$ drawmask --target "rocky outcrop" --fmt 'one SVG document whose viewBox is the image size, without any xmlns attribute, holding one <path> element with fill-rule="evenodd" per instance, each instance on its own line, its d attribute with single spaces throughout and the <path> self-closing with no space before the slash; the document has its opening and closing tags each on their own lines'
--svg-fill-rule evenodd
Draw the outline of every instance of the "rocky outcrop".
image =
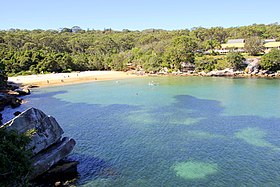
<svg viewBox="0 0 280 187">
<path fill-rule="evenodd" d="M 22 88 L 18 88 L 13 91 L 17 92 L 20 96 L 26 95 L 29 95 L 31 93 L 29 89 L 30 88 L 24 87 Z"/>
<path fill-rule="evenodd" d="M 12 106 L 10 107 L 15 108 L 19 106 L 20 106 L 22 99 L 16 97 L 18 96 L 14 94 L 4 93 L 0 93 L 0 111 L 2 111 L 3 110 L 5 106 Z"/>
<path fill-rule="evenodd" d="M 29 145 L 32 150 L 33 154 L 35 154 L 47 148 L 61 139 L 62 134 L 64 133 L 62 129 L 57 122 L 52 116 L 48 116 L 40 110 L 34 108 L 30 108 L 13 119 L 5 124 L 7 130 L 16 130 L 20 133 L 31 132 L 32 130 L 32 140 L 30 144 Z"/>
<path fill-rule="evenodd" d="M 20 133 L 27 133 L 32 135 L 31 141 L 28 146 L 32 151 L 33 155 L 31 159 L 34 170 L 32 174 L 31 173 L 31 178 L 34 178 L 44 173 L 45 172 L 58 162 L 67 156 L 73 149 L 75 145 L 75 140 L 67 137 L 62 138 L 63 131 L 55 119 L 51 116 L 47 115 L 39 109 L 31 108 L 26 110 L 4 125 L 7 130 L 16 130 Z"/>
<path fill-rule="evenodd" d="M 259 66 L 260 58 L 247 58 L 245 64 L 246 62 L 247 66 L 245 70 L 246 73 L 255 75 L 257 74 L 259 70 Z"/>
<path fill-rule="evenodd" d="M 33 174 L 34 175 L 30 177 L 33 178 L 36 176 L 38 176 L 49 170 L 53 165 L 57 163 L 70 153 L 73 149 L 75 145 L 75 140 L 67 137 L 64 137 L 62 140 L 55 144 L 51 146 L 47 149 L 38 154 L 34 157 L 32 159 L 33 167 L 34 169 Z"/>
</svg>

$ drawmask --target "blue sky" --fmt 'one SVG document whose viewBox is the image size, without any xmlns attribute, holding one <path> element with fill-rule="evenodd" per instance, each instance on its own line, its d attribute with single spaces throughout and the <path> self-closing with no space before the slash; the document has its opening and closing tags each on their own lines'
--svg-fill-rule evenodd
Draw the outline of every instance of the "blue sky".
<svg viewBox="0 0 280 187">
<path fill-rule="evenodd" d="M 1 0 L 0 25 L 0 30 L 13 28 L 26 29 L 57 29 L 65 27 L 79 26 L 84 29 L 98 29 L 111 28 L 115 30 L 129 29 L 132 30 L 141 30 L 151 28 L 155 28 L 171 30 L 178 29 L 188 29 L 201 26 L 206 27 L 221 26 L 226 27 L 248 25 L 255 23 L 262 23 L 266 24 L 279 22 L 280 14 L 279 10 L 280 4 L 280 0 L 268 0 L 264 1 L 258 0 L 187 0 L 139 0 L 137 1 L 129 0 L 45 0 Z"/>
</svg>

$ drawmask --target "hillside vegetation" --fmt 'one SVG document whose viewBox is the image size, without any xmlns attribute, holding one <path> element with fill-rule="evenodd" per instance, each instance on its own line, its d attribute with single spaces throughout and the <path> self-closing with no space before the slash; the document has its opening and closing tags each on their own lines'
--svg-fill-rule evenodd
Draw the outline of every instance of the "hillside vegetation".
<svg viewBox="0 0 280 187">
<path fill-rule="evenodd" d="M 156 72 L 165 67 L 171 71 L 181 69 L 181 62 L 192 63 L 196 63 L 202 71 L 205 67 L 211 69 L 216 68 L 220 69 L 229 66 L 228 57 L 222 56 L 215 58 L 215 53 L 210 51 L 218 47 L 229 39 L 240 38 L 250 39 L 253 36 L 260 39 L 271 38 L 280 39 L 280 25 L 276 23 L 268 25 L 254 25 L 228 28 L 214 27 L 209 29 L 200 27 L 189 30 L 177 30 L 171 31 L 150 29 L 141 31 L 131 31 L 127 30 L 119 31 L 114 31 L 110 29 L 106 29 L 102 31 L 94 30 L 83 30 L 76 26 L 72 28 L 65 28 L 58 30 L 22 30 L 12 29 L 4 31 L 0 31 L 0 64 L 9 75 L 28 74 L 47 72 L 63 72 L 93 70 L 126 70 L 129 68 L 140 68 L 148 72 Z M 207 55 L 203 54 L 206 50 L 211 52 Z M 265 67 L 271 67 L 267 63 Z M 253 54 L 258 54 L 254 50 Z"/>
</svg>

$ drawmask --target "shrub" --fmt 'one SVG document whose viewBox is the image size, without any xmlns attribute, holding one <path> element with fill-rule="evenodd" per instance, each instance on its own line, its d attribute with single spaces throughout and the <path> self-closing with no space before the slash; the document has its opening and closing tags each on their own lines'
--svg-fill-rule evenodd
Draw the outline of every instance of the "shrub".
<svg viewBox="0 0 280 187">
<path fill-rule="evenodd" d="M 216 63 L 217 65 L 217 59 L 216 59 L 212 57 L 208 57 L 204 56 L 204 57 L 195 61 L 195 66 L 197 71 L 204 71 L 208 72 L 214 70 L 215 68 Z"/>
<path fill-rule="evenodd" d="M 30 139 L 27 135 L 21 134 L 15 131 L 7 131 L 3 128 L 0 128 L 0 186 L 27 186 L 28 184 L 29 174 L 31 170 L 31 163 L 30 161 L 31 151 L 26 149 L 26 147 L 30 141 Z"/>
<path fill-rule="evenodd" d="M 216 63 L 215 67 L 217 70 L 222 70 L 227 68 L 231 66 L 225 59 L 217 59 L 217 65 Z"/>
<path fill-rule="evenodd" d="M 273 71 L 275 71 L 280 70 L 280 51 L 276 49 L 271 50 L 269 53 L 268 53 L 264 55 L 261 59 L 260 64 L 259 64 L 262 70 L 263 69 Z"/>
<path fill-rule="evenodd" d="M 239 69 L 243 69 L 245 68 L 245 64 L 244 63 L 245 59 L 243 55 L 241 53 L 237 52 L 232 52 L 228 53 L 226 57 L 226 61 L 230 64 L 230 67 L 236 70 Z"/>
</svg>

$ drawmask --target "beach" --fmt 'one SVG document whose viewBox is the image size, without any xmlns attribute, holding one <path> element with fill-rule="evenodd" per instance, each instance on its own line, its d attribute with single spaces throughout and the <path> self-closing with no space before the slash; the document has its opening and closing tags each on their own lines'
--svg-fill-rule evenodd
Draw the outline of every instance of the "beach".
<svg viewBox="0 0 280 187">
<path fill-rule="evenodd" d="M 60 85 L 73 84 L 86 82 L 97 81 L 112 80 L 130 78 L 136 77 L 138 76 L 127 72 L 115 71 L 84 71 L 82 72 L 60 73 L 41 74 L 35 75 L 18 76 L 14 77 L 10 77 L 9 76 L 8 81 L 13 82 L 17 84 L 28 85 L 43 87 L 48 86 L 56 86 Z"/>
</svg>

